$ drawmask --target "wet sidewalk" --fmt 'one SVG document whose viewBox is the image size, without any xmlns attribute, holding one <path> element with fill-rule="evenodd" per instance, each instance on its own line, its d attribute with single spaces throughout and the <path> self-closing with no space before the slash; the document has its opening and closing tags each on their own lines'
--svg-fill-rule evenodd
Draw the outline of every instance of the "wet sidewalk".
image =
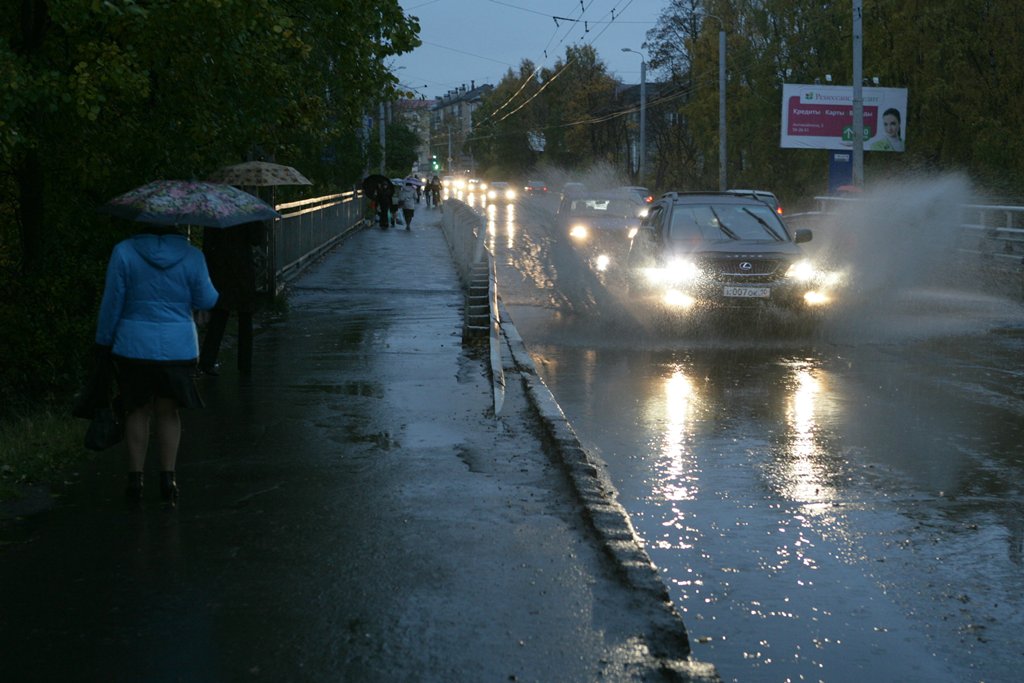
<svg viewBox="0 0 1024 683">
<path fill-rule="evenodd" d="M 462 346 L 463 297 L 440 227 L 440 211 L 419 207 L 411 230 L 371 228 L 357 232 L 288 286 L 287 308 L 258 330 L 252 378 L 239 378 L 231 349 L 222 352 L 220 376 L 200 379 L 206 409 L 184 413 L 178 476 L 183 495 L 177 511 L 161 510 L 151 453 L 144 510 L 129 511 L 122 502 L 124 445 L 102 454 L 66 498 L 50 511 L 0 528 L 0 681 L 533 681 L 706 680 L 712 669 L 689 661 L 685 629 L 660 592 L 635 576 L 644 572 L 634 540 L 612 502 L 594 509 L 601 490 L 591 467 L 565 464 L 560 452 L 572 435 L 557 427 L 557 405 L 536 406 L 539 383 L 505 351 L 506 401 L 500 419 L 493 416 L 487 351 Z"/>
</svg>

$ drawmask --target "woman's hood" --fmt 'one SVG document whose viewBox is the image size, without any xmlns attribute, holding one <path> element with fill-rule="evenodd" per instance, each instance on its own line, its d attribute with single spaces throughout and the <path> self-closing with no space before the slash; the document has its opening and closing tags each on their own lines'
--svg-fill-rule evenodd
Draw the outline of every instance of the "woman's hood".
<svg viewBox="0 0 1024 683">
<path fill-rule="evenodd" d="M 156 267 L 162 269 L 170 268 L 182 260 L 191 248 L 186 237 L 182 235 L 173 234 L 165 235 L 141 234 L 134 236 L 131 240 L 131 245 L 144 260 Z"/>
</svg>

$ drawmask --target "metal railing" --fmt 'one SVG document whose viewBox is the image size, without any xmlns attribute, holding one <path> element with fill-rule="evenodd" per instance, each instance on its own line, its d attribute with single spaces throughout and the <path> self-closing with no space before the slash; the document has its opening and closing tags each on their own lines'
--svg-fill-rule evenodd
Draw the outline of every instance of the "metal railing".
<svg viewBox="0 0 1024 683">
<path fill-rule="evenodd" d="M 1024 206 L 966 204 L 960 206 L 963 216 L 956 242 L 956 247 L 959 258 L 956 265 L 973 269 L 980 282 L 990 289 L 1024 298 Z M 859 198 L 820 196 L 813 198 L 819 203 L 819 210 L 788 215 L 785 220 L 794 227 L 814 227 L 816 221 L 833 212 L 841 205 L 866 201 Z"/>
<path fill-rule="evenodd" d="M 260 278 L 262 287 L 269 293 L 277 294 L 288 280 L 293 278 L 328 249 L 355 230 L 365 227 L 365 202 L 361 192 L 352 191 L 281 204 L 274 207 L 283 215 L 272 222 L 265 257 L 266 263 Z"/>
</svg>

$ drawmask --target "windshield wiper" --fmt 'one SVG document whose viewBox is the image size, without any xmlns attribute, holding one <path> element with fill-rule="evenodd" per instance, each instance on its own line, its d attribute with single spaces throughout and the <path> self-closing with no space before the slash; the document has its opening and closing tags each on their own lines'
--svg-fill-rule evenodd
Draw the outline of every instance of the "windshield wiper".
<svg viewBox="0 0 1024 683">
<path fill-rule="evenodd" d="M 714 216 L 718 223 L 719 229 L 724 233 L 731 239 L 735 240 L 739 240 L 739 237 L 729 228 L 723 223 L 714 208 L 709 206 L 708 208 Z"/>
<path fill-rule="evenodd" d="M 748 208 L 744 207 L 743 211 L 747 213 L 762 225 L 773 237 L 777 241 L 785 241 L 765 220 L 758 216 Z"/>
</svg>

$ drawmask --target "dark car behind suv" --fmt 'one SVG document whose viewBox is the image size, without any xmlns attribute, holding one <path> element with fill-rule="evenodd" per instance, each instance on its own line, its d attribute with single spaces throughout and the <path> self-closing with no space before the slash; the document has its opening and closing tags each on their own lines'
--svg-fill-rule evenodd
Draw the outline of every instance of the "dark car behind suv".
<svg viewBox="0 0 1024 683">
<path fill-rule="evenodd" d="M 775 305 L 802 310 L 828 303 L 836 277 L 818 270 L 798 246 L 812 239 L 810 230 L 791 231 L 771 207 L 757 198 L 729 193 L 667 193 L 653 203 L 631 243 L 627 263 L 627 280 L 632 294 L 657 300 L 663 306 L 684 310 L 697 306 L 737 307 Z"/>
</svg>

